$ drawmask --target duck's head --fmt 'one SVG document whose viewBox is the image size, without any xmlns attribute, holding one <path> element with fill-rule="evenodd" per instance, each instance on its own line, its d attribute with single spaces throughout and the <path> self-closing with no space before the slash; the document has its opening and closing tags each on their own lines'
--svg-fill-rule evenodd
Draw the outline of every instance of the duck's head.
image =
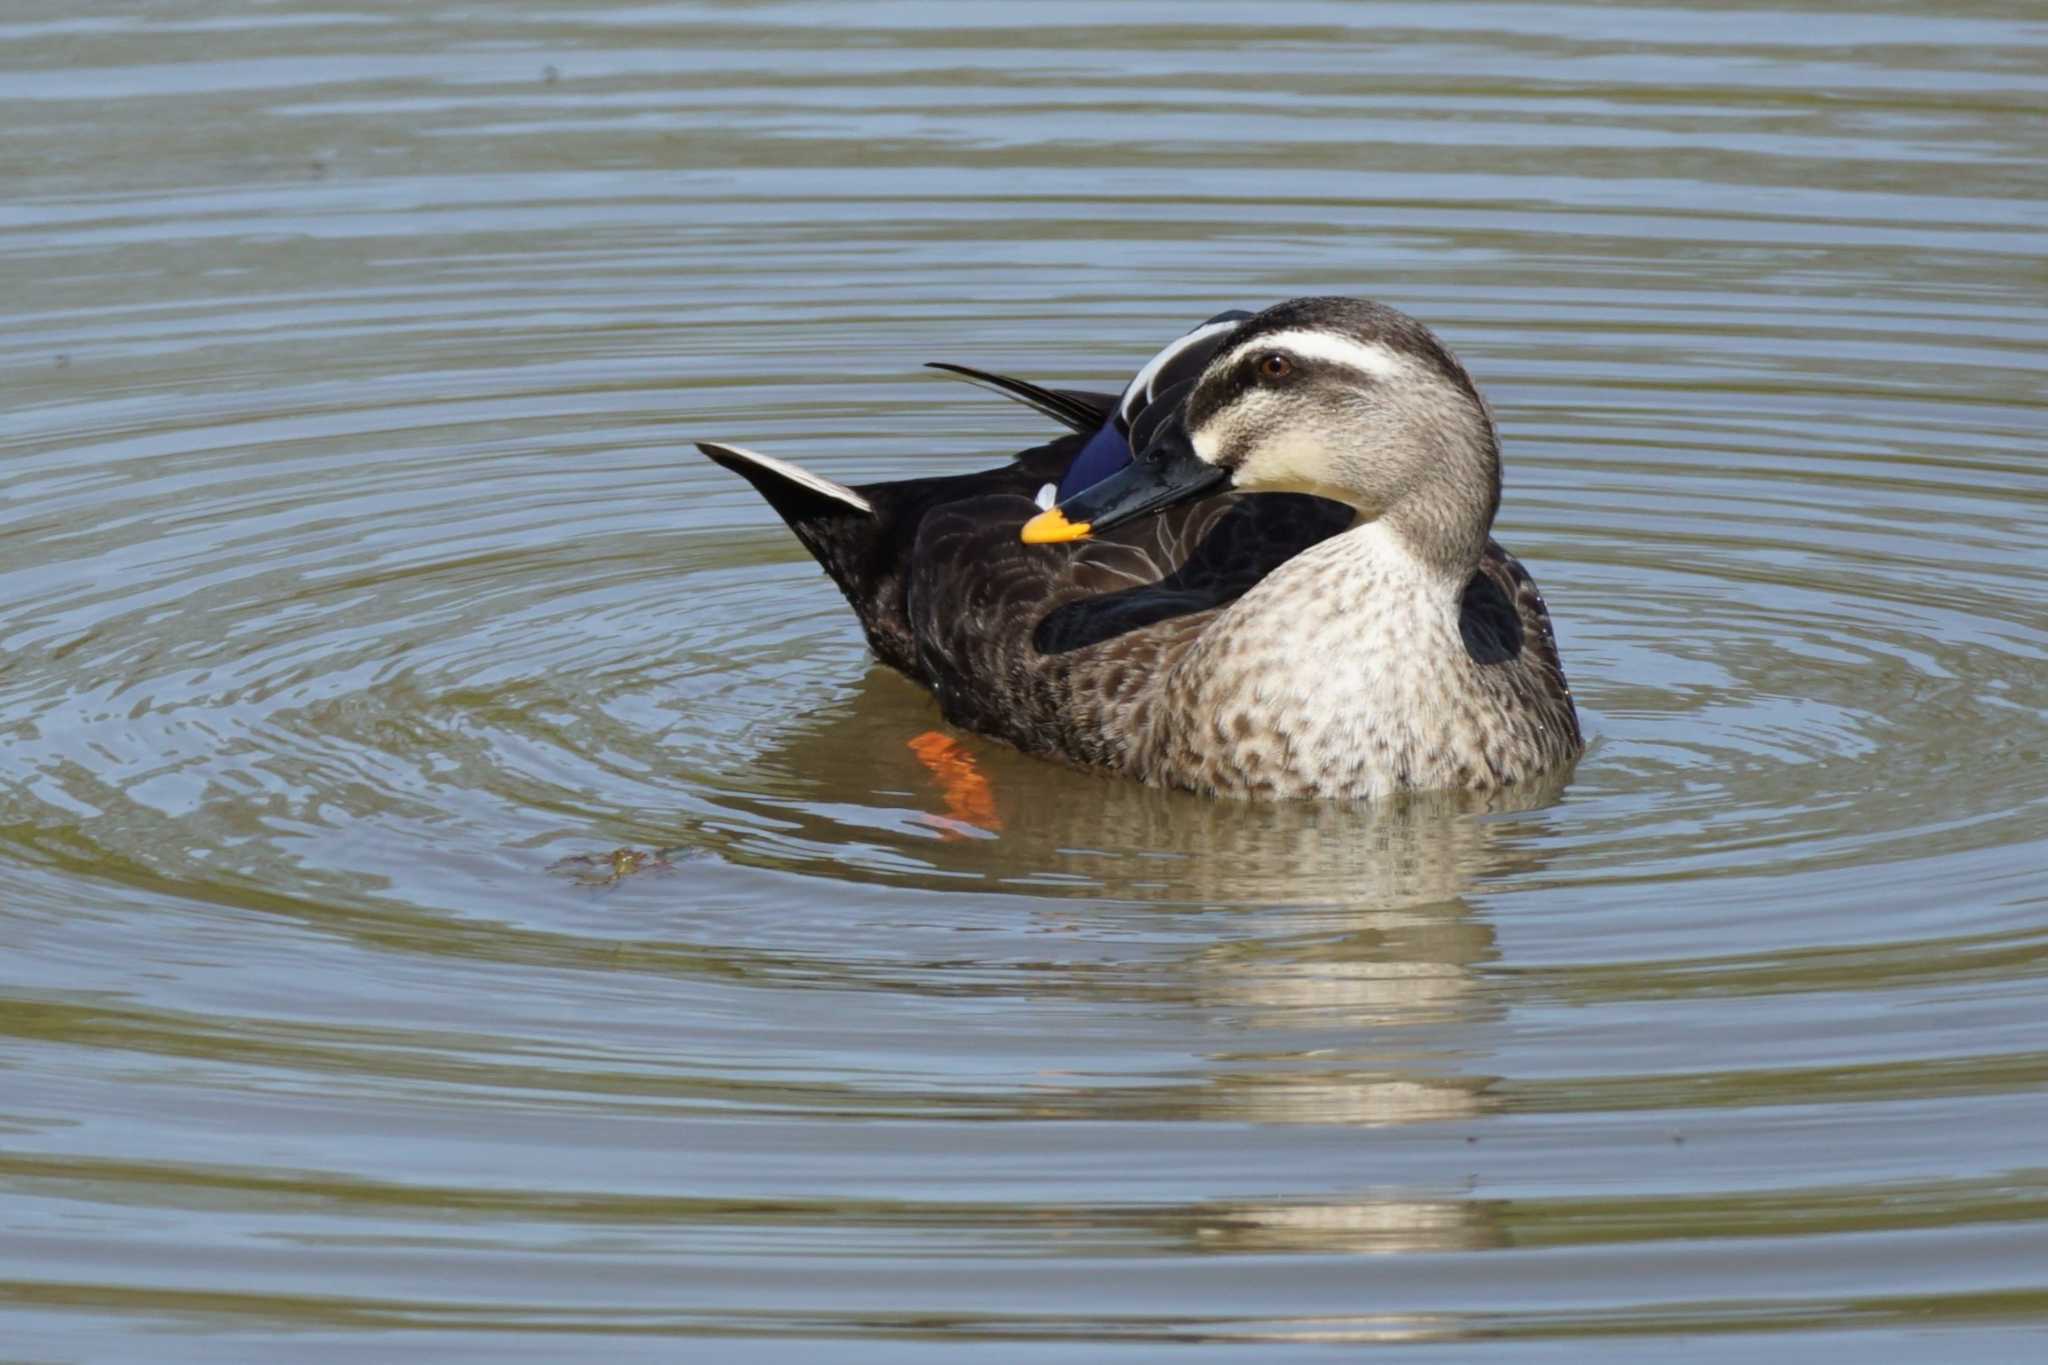
<svg viewBox="0 0 2048 1365">
<path fill-rule="evenodd" d="M 1500 483 L 1497 439 L 1488 410 L 1461 365 L 1426 327 L 1401 312 L 1366 300 L 1305 297 L 1278 305 L 1246 319 L 1219 347 L 1179 403 L 1156 403 L 1149 429 L 1132 429 L 1133 462 L 1116 474 L 1065 499 L 1023 525 L 1027 544 L 1075 540 L 1189 500 L 1228 491 L 1305 493 L 1346 503 L 1365 521 L 1389 520 L 1417 555 L 1453 566 L 1476 562 L 1497 507 Z"/>
</svg>

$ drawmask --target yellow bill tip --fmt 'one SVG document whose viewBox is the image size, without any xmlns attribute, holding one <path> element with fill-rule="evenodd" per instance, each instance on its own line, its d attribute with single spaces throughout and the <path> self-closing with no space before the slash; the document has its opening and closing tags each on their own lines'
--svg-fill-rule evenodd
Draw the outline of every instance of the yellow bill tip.
<svg viewBox="0 0 2048 1365">
<path fill-rule="evenodd" d="M 1021 542 L 1028 544 L 1064 543 L 1087 538 L 1092 524 L 1070 522 L 1057 506 L 1046 510 L 1024 523 L 1020 533 Z"/>
</svg>

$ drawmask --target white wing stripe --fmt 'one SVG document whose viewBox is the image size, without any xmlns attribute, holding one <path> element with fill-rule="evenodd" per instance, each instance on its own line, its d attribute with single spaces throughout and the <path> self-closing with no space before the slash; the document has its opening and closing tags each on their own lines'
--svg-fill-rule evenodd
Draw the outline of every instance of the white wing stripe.
<svg viewBox="0 0 2048 1365">
<path fill-rule="evenodd" d="M 1161 370 L 1177 356 L 1191 346 L 1233 330 L 1240 325 L 1238 320 L 1205 324 L 1170 343 L 1148 361 L 1126 388 L 1120 400 L 1119 409 L 1128 424 L 1135 406 L 1152 399 L 1151 385 Z"/>
</svg>

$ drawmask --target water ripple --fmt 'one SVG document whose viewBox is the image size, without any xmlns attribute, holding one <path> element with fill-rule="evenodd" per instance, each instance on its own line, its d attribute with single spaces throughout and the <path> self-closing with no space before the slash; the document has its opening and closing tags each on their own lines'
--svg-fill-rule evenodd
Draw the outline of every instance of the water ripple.
<svg viewBox="0 0 2048 1365">
<path fill-rule="evenodd" d="M 12 1233 L 0 1293 L 18 1349 L 181 1355 L 180 1325 L 209 1347 L 425 1331 L 503 1353 L 572 1333 L 620 1349 L 673 1336 L 1017 1343 L 1093 1360 L 1109 1345 L 1558 1340 L 1635 1359 L 1650 1338 L 1801 1332 L 1862 1358 L 1911 1332 L 1998 1351 L 2041 1323 L 2040 1251 L 2048 709 L 2038 98 L 2047 29 L 2013 6 L 1730 17 L 1701 7 L 1304 5 L 1258 26 L 1221 7 L 1052 2 L 1024 26 L 991 10 L 666 3 L 79 15 L 31 8 L 0 24 L 16 192 L 0 211 L 6 488 L 0 495 L 0 921 L 14 950 L 0 982 L 0 1200 Z M 1457 348 L 1497 406 L 1510 461 L 1500 534 L 1543 581 L 1593 744 L 1574 774 L 1511 797 L 1357 809 L 1232 807 L 1092 780 L 975 743 L 1002 828 L 963 830 L 908 742 L 939 721 L 924 695 L 871 665 L 840 599 L 747 489 L 688 452 L 697 437 L 761 444 L 843 480 L 974 468 L 1037 437 L 1032 417 L 919 373 L 926 358 L 1108 385 L 1192 315 L 1312 290 L 1373 294 L 1425 317 Z"/>
</svg>

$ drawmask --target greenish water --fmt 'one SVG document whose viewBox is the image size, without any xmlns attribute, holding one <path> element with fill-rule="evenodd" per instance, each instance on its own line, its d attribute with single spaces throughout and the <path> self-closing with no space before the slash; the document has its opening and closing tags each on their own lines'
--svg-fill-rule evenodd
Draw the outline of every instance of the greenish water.
<svg viewBox="0 0 2048 1365">
<path fill-rule="evenodd" d="M 2048 19 L 2019 2 L 1814 9 L 1509 5 L 164 4 L 91 7 L 26 0 L 0 27 L 0 1354 L 27 1359 L 625 1358 L 1126 1360 L 1314 1357 L 2022 1359 L 2048 1323 L 2048 171 Z M 688 450 L 696 437 L 758 445 L 844 480 L 974 468 L 1038 437 L 1036 418 L 917 369 L 933 358 L 1112 388 L 1163 339 L 1217 309 L 1326 290 L 1382 297 L 1436 326 L 1495 403 L 1510 462 L 1500 534 L 1544 584 L 1592 744 L 1570 781 L 1497 807 L 1227 807 L 1100 782 L 974 743 L 1002 828 L 964 839 L 908 742 L 937 723 L 925 697 L 870 663 L 840 599 L 750 491 Z M 551 864 L 628 845 L 671 863 L 595 888 Z"/>
</svg>

